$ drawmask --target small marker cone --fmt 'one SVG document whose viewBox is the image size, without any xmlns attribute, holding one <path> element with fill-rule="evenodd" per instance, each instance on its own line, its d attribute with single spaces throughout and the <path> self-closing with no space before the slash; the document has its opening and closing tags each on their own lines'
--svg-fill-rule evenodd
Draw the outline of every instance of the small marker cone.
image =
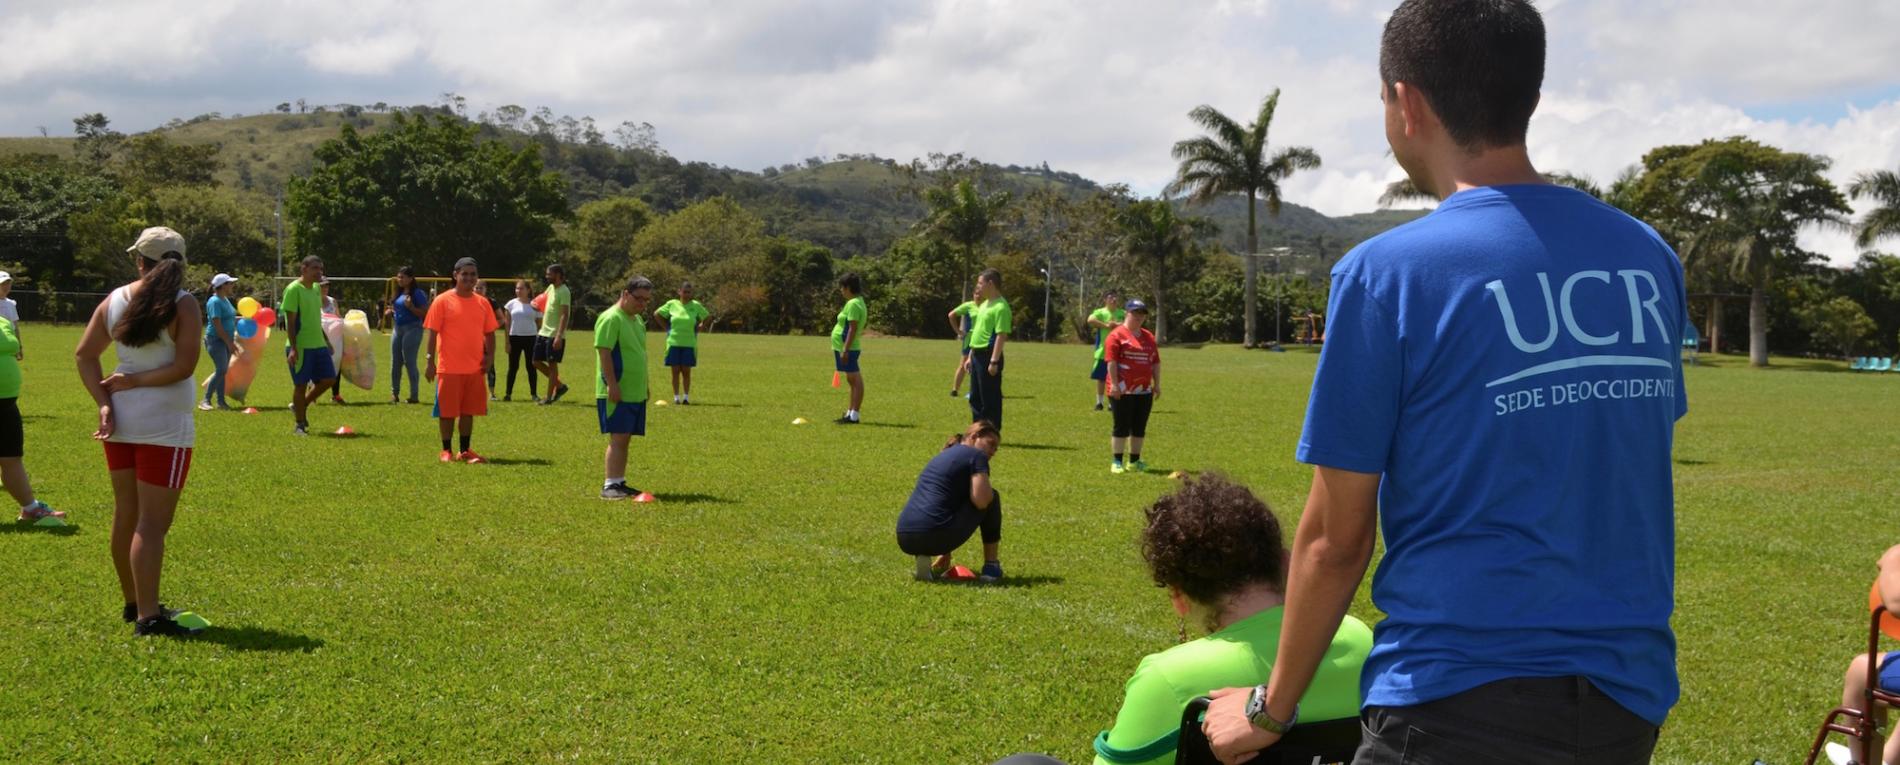
<svg viewBox="0 0 1900 765">
<path fill-rule="evenodd" d="M 834 371 L 834 375 L 831 381 L 831 387 L 836 388 L 840 387 L 841 377 L 841 373 Z"/>
<path fill-rule="evenodd" d="M 55 528 L 64 527 L 67 525 L 63 519 L 53 516 L 47 516 L 36 521 L 33 525 L 37 527 Z"/>
<path fill-rule="evenodd" d="M 1186 478 L 1187 476 L 1184 471 L 1177 470 L 1170 473 L 1169 477 L 1176 480 L 1181 480 Z"/>
<path fill-rule="evenodd" d="M 349 426 L 345 425 L 346 426 L 340 426 L 333 434 L 337 436 L 352 436 L 357 433 Z"/>
<path fill-rule="evenodd" d="M 638 503 L 652 503 L 656 501 L 656 497 L 650 493 L 646 492 L 641 492 L 641 493 L 631 498 L 631 501 Z"/>
<path fill-rule="evenodd" d="M 254 415 L 259 413 L 258 409 L 254 407 L 246 407 L 242 412 L 243 414 L 250 415 Z"/>
<path fill-rule="evenodd" d="M 653 402 L 655 406 L 668 406 L 669 402 L 665 400 L 659 400 L 657 399 Z"/>
</svg>

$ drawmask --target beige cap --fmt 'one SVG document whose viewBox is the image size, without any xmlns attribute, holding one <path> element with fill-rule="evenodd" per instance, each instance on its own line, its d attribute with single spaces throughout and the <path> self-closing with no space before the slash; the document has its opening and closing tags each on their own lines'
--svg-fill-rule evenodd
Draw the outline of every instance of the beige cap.
<svg viewBox="0 0 1900 765">
<path fill-rule="evenodd" d="M 10 282 L 12 278 L 9 273 L 4 271 L 0 271 L 0 283 Z"/>
<path fill-rule="evenodd" d="M 186 243 L 181 235 L 169 228 L 160 226 L 147 228 L 142 231 L 134 245 L 128 248 L 127 252 L 136 252 L 148 260 L 160 261 L 167 252 L 177 252 L 181 259 L 186 253 Z"/>
</svg>

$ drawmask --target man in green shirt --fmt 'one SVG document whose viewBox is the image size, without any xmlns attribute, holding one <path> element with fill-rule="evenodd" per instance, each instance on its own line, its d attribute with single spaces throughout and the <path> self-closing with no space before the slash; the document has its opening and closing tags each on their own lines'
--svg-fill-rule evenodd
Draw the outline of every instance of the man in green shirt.
<svg viewBox="0 0 1900 765">
<path fill-rule="evenodd" d="M 678 297 L 663 304 L 655 312 L 655 317 L 666 332 L 666 352 L 664 363 L 671 371 L 674 404 L 690 405 L 692 372 L 696 364 L 696 340 L 698 332 L 709 324 L 710 313 L 706 306 L 693 298 L 693 285 L 689 282 L 682 282 L 678 289 Z"/>
<path fill-rule="evenodd" d="M 1101 412 L 1104 408 L 1104 400 L 1107 372 L 1104 341 L 1108 333 L 1121 323 L 1125 317 L 1118 291 L 1110 289 L 1103 294 L 1104 306 L 1091 312 L 1087 322 L 1094 334 L 1093 369 L 1090 375 L 1096 398 L 1094 409 Z"/>
<path fill-rule="evenodd" d="M 1000 293 L 1002 275 L 997 269 L 987 269 L 977 279 L 977 289 L 982 302 L 975 314 L 970 335 L 972 386 L 970 401 L 973 422 L 988 421 L 1000 431 L 1002 427 L 1002 380 L 1004 347 L 1012 328 L 1012 314 L 1008 302 Z"/>
<path fill-rule="evenodd" d="M 953 377 L 952 397 L 958 397 L 961 385 L 969 368 L 970 355 L 969 336 L 973 321 L 974 314 L 978 306 L 976 289 L 972 289 L 971 300 L 958 305 L 950 311 L 947 318 L 959 341 L 960 351 L 959 362 Z"/>
<path fill-rule="evenodd" d="M 560 380 L 559 366 L 564 356 L 564 336 L 570 321 L 572 304 L 571 291 L 565 284 L 563 267 L 559 264 L 551 264 L 546 269 L 544 275 L 549 285 L 544 292 L 543 319 L 531 356 L 532 365 L 548 378 L 549 395 L 539 403 L 552 404 L 568 391 L 568 387 Z"/>
<path fill-rule="evenodd" d="M 307 409 L 321 396 L 335 387 L 337 374 L 330 346 L 322 328 L 322 298 L 318 286 L 324 275 L 324 265 L 320 257 L 310 256 L 303 259 L 299 278 L 285 288 L 280 312 L 287 332 L 287 355 L 293 382 L 293 409 L 295 416 L 294 435 L 308 435 Z"/>
<path fill-rule="evenodd" d="M 863 400 L 864 388 L 859 365 L 863 326 L 868 316 L 868 309 L 862 297 L 862 279 L 857 273 L 847 273 L 838 280 L 840 291 L 846 300 L 837 317 L 831 339 L 835 371 L 845 376 L 849 383 L 850 393 L 848 409 L 836 422 L 840 424 L 857 424 L 861 421 L 859 409 Z"/>
<path fill-rule="evenodd" d="M 655 501 L 653 495 L 628 487 L 625 476 L 631 437 L 645 434 L 646 404 L 649 393 L 646 368 L 646 329 L 643 317 L 651 298 L 652 282 L 643 276 L 636 276 L 627 282 L 616 304 L 600 314 L 595 323 L 593 343 L 597 356 L 596 396 L 600 432 L 609 436 L 605 459 L 605 475 L 600 497 L 605 500 L 631 499 L 642 503 Z"/>
</svg>

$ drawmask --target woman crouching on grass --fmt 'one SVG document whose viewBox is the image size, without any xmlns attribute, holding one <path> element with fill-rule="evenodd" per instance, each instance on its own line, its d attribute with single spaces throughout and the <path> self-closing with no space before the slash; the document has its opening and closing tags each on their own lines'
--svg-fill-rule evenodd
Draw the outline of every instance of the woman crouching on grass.
<svg viewBox="0 0 1900 765">
<path fill-rule="evenodd" d="M 196 631 L 174 620 L 178 613 L 164 609 L 159 602 L 159 584 L 166 536 L 189 471 L 195 436 L 193 410 L 196 390 L 192 379 L 201 346 L 195 342 L 202 314 L 193 296 L 181 288 L 186 245 L 182 237 L 167 227 L 146 228 L 128 252 L 135 253 L 140 280 L 114 290 L 94 311 L 75 353 L 80 379 L 98 406 L 98 427 L 92 438 L 102 441 L 116 504 L 110 547 L 125 603 L 123 618 L 135 623 L 135 635 L 181 635 Z M 118 364 L 110 377 L 103 374 L 100 358 L 109 345 L 114 349 Z"/>
<path fill-rule="evenodd" d="M 980 529 L 985 559 L 978 580 L 991 583 L 1004 577 L 997 554 L 1001 535 L 1000 495 L 991 486 L 989 465 L 1000 443 L 1000 434 L 990 422 L 978 420 L 965 433 L 955 436 L 925 467 L 896 523 L 897 539 L 901 551 L 916 557 L 916 578 L 925 581 L 941 577 L 951 569 L 951 554 Z"/>
</svg>

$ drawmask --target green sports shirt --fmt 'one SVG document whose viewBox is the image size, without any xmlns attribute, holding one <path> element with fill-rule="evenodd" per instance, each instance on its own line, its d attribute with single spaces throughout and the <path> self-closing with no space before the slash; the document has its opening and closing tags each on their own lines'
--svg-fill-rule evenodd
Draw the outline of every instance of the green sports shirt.
<svg viewBox="0 0 1900 765">
<path fill-rule="evenodd" d="M 543 308 L 542 325 L 538 334 L 542 337 L 553 337 L 561 326 L 571 308 L 571 290 L 564 284 L 559 285 L 550 285 L 544 292 L 546 298 Z"/>
<path fill-rule="evenodd" d="M 989 348 L 996 334 L 1008 334 L 1012 332 L 1012 313 L 1007 300 L 999 296 L 987 301 L 977 308 L 968 341 L 969 347 L 973 349 Z"/>
<path fill-rule="evenodd" d="M 322 327 L 322 298 L 316 285 L 306 286 L 300 279 L 292 282 L 284 289 L 281 311 L 284 315 L 284 325 L 288 330 L 291 315 L 299 316 L 295 345 L 299 349 L 329 348 L 329 344 Z"/>
<path fill-rule="evenodd" d="M 621 403 L 642 403 L 648 398 L 646 331 L 644 321 L 638 316 L 628 314 L 617 303 L 598 316 L 594 328 L 594 348 L 609 351 L 609 360 L 617 376 Z M 605 370 L 596 353 L 596 399 L 609 399 Z"/>
<path fill-rule="evenodd" d="M 1125 687 L 1124 700 L 1113 727 L 1097 736 L 1093 745 L 1096 765 L 1165 765 L 1174 761 L 1182 715 L 1190 700 L 1214 689 L 1255 686 L 1269 679 L 1282 627 L 1283 607 L 1275 607 L 1253 615 L 1205 637 L 1144 657 Z M 1342 622 L 1306 694 L 1300 699 L 1300 721 L 1326 721 L 1357 716 L 1360 705 L 1360 673 L 1373 641 L 1370 628 L 1349 615 Z"/>
<path fill-rule="evenodd" d="M 1122 323 L 1125 318 L 1125 311 L 1120 309 L 1098 308 L 1090 314 L 1089 319 L 1115 325 Z M 1100 328 L 1095 329 L 1095 343 L 1093 357 L 1096 361 L 1103 361 L 1105 357 L 1105 339 L 1108 333 L 1112 330 L 1112 326 L 1106 329 Z"/>
<path fill-rule="evenodd" d="M 839 312 L 831 338 L 832 351 L 845 352 L 844 341 L 850 330 L 847 323 L 856 322 L 856 333 L 849 350 L 861 350 L 864 325 L 868 315 L 867 305 L 861 296 L 855 296 L 846 302 Z"/>
<path fill-rule="evenodd" d="M 973 318 L 978 305 L 975 301 L 967 301 L 955 307 L 950 315 L 961 317 L 960 329 L 962 348 L 969 349 L 969 335 L 973 325 Z"/>
<path fill-rule="evenodd" d="M 663 304 L 656 313 L 667 317 L 669 323 L 665 342 L 668 347 L 696 348 L 697 324 L 704 321 L 711 314 L 701 301 L 694 300 L 684 303 L 675 298 Z"/>
<path fill-rule="evenodd" d="M 0 317 L 0 399 L 12 399 L 20 397 L 23 381 L 21 367 L 15 356 L 20 351 L 20 344 L 18 340 L 14 322 Z"/>
</svg>

